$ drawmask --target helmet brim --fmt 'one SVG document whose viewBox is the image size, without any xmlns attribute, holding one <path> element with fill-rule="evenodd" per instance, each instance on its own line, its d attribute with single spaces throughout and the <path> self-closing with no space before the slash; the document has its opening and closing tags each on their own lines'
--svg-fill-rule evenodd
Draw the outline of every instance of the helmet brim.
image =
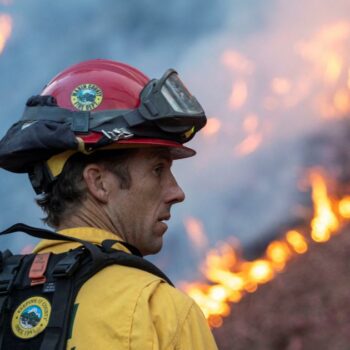
<svg viewBox="0 0 350 350">
<path fill-rule="evenodd" d="M 196 151 L 177 142 L 168 140 L 152 138 L 142 138 L 138 139 L 134 139 L 126 140 L 120 140 L 116 142 L 105 147 L 100 148 L 105 150 L 112 149 L 117 149 L 138 148 L 161 147 L 165 147 L 169 148 L 170 154 L 173 160 L 188 158 L 194 156 L 196 153 Z"/>
</svg>

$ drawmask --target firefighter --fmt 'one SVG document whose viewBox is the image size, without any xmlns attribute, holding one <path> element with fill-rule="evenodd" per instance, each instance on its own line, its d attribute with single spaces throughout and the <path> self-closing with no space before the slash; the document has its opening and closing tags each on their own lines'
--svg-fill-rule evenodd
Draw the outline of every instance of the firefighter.
<svg viewBox="0 0 350 350">
<path fill-rule="evenodd" d="M 175 71 L 170 69 L 159 79 L 149 80 L 144 74 L 128 65 L 113 61 L 100 59 L 79 63 L 61 72 L 48 83 L 40 95 L 34 96 L 28 100 L 22 119 L 13 125 L 0 143 L 0 166 L 12 172 L 27 173 L 34 189 L 39 196 L 37 202 L 46 214 L 44 221 L 60 234 L 81 239 L 98 245 L 107 240 L 118 240 L 112 247 L 140 257 L 160 252 L 173 205 L 184 200 L 185 194 L 176 181 L 171 169 L 172 161 L 195 155 L 195 150 L 182 145 L 193 137 L 206 123 L 205 113 L 195 97 L 190 94 Z M 66 350 L 95 349 L 185 349 L 217 349 L 215 342 L 200 308 L 188 297 L 161 278 L 150 273 L 130 267 L 111 265 L 98 272 L 82 286 L 75 300 Z M 62 253 L 78 247 L 80 243 L 42 240 L 35 249 L 36 253 Z"/>
</svg>

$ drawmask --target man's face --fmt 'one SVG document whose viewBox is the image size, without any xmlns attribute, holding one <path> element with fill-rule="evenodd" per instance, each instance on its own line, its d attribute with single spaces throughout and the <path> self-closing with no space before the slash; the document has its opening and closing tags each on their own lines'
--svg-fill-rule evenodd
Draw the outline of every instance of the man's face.
<svg viewBox="0 0 350 350">
<path fill-rule="evenodd" d="M 173 204 L 183 201 L 185 197 L 184 193 L 177 183 L 171 171 L 172 161 L 168 149 L 150 148 L 141 150 L 131 157 L 128 163 L 128 167 L 131 178 L 131 186 L 127 189 L 120 189 L 117 177 L 111 193 L 107 208 L 110 219 L 120 235 L 128 242 L 132 244 L 140 250 L 143 255 L 158 253 L 162 246 L 163 236 L 168 227 L 165 221 L 170 219 L 170 211 Z"/>
</svg>

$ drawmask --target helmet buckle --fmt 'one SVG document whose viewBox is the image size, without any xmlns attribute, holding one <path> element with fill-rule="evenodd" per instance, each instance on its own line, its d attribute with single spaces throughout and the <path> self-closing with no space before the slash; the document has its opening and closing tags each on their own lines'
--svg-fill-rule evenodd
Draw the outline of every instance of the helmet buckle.
<svg viewBox="0 0 350 350">
<path fill-rule="evenodd" d="M 108 139 L 115 141 L 117 141 L 121 139 L 128 139 L 134 136 L 135 135 L 128 131 L 123 128 L 117 129 L 119 128 L 116 128 L 111 131 L 100 130 Z"/>
</svg>

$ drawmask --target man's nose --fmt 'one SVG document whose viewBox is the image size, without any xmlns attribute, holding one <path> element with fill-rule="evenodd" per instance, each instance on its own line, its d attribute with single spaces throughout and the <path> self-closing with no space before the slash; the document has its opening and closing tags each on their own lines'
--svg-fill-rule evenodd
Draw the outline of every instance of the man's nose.
<svg viewBox="0 0 350 350">
<path fill-rule="evenodd" d="M 185 200 L 185 194 L 181 187 L 178 184 L 175 178 L 172 176 L 170 185 L 168 189 L 167 202 L 167 203 L 172 204 L 179 203 Z"/>
</svg>

